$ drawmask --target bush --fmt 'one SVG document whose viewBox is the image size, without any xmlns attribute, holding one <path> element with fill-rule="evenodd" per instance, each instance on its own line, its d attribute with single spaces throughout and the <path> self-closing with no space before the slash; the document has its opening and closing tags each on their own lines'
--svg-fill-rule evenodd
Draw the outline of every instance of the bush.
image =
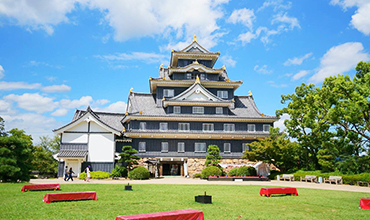
<svg viewBox="0 0 370 220">
<path fill-rule="evenodd" d="M 100 171 L 92 171 L 90 172 L 91 176 L 91 179 L 105 179 L 109 178 L 110 174 L 111 173 Z M 78 179 L 82 179 L 81 180 L 86 178 L 86 174 L 87 173 L 83 172 L 79 175 Z"/>
<path fill-rule="evenodd" d="M 202 170 L 201 177 L 204 179 L 208 179 L 209 176 L 217 176 L 221 175 L 222 172 L 221 171 L 218 167 L 214 166 L 209 166 L 211 167 L 207 167 Z"/>
<path fill-rule="evenodd" d="M 148 170 L 148 169 L 144 168 L 146 167 L 139 167 L 141 166 L 134 168 L 131 172 L 130 170 L 129 177 L 131 179 L 137 179 L 141 180 L 145 179 L 149 179 L 150 174 Z"/>
<path fill-rule="evenodd" d="M 241 166 L 243 167 L 239 167 L 237 172 L 237 176 L 255 176 L 257 175 L 256 170 L 254 167 Z"/>
<path fill-rule="evenodd" d="M 111 172 L 111 177 L 127 177 L 127 171 L 126 167 L 121 167 L 123 166 L 116 165 L 114 169 Z"/>
<path fill-rule="evenodd" d="M 201 173 L 196 173 L 195 175 L 194 173 L 194 178 L 201 178 Z"/>
<path fill-rule="evenodd" d="M 228 176 L 237 176 L 238 168 L 233 168 L 229 171 Z"/>
</svg>

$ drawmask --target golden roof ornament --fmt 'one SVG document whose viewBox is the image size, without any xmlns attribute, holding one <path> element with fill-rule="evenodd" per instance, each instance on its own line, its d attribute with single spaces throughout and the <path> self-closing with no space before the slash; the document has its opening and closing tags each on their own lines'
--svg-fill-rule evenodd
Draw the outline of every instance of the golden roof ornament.
<svg viewBox="0 0 370 220">
<path fill-rule="evenodd" d="M 199 64 L 197 60 L 197 59 L 193 62 L 195 64 Z"/>
<path fill-rule="evenodd" d="M 197 38 L 195 34 L 194 33 L 193 42 L 197 42 Z"/>
<path fill-rule="evenodd" d="M 162 79 L 165 80 L 165 76 L 163 76 Z"/>
<path fill-rule="evenodd" d="M 230 81 L 228 77 L 226 80 L 226 82 L 229 82 Z"/>
<path fill-rule="evenodd" d="M 160 69 L 163 69 L 163 64 L 161 64 L 160 67 Z"/>
<path fill-rule="evenodd" d="M 261 116 L 264 117 L 266 115 L 262 113 Z"/>
<path fill-rule="evenodd" d="M 125 115 L 128 115 L 130 113 L 126 112 Z"/>
<path fill-rule="evenodd" d="M 134 92 L 133 91 L 133 87 L 130 88 L 130 93 Z"/>
<path fill-rule="evenodd" d="M 122 132 L 126 132 L 126 130 L 124 126 Z"/>
<path fill-rule="evenodd" d="M 171 52 L 174 52 L 174 49 L 171 49 Z"/>
<path fill-rule="evenodd" d="M 197 74 L 195 83 L 199 83 L 200 85 L 200 80 L 198 75 Z"/>
<path fill-rule="evenodd" d="M 249 95 L 248 93 L 248 96 L 252 96 L 252 95 L 251 91 L 248 91 Z"/>
<path fill-rule="evenodd" d="M 235 101 L 233 97 L 232 101 L 234 104 Z"/>
<path fill-rule="evenodd" d="M 168 69 L 172 68 L 170 67 L 172 66 L 168 65 Z"/>
<path fill-rule="evenodd" d="M 150 82 L 152 79 L 152 77 L 149 77 Z"/>
<path fill-rule="evenodd" d="M 144 113 L 141 111 L 138 113 L 141 115 Z"/>
<path fill-rule="evenodd" d="M 223 70 L 226 70 L 226 68 L 224 64 L 222 67 Z"/>
</svg>

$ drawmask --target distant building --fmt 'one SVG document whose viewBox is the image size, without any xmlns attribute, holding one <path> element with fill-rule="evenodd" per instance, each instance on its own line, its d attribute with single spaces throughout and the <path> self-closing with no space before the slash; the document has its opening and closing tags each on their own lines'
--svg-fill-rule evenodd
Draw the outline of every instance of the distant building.
<svg viewBox="0 0 370 220">
<path fill-rule="evenodd" d="M 170 64 L 167 68 L 160 66 L 158 78 L 149 77 L 150 93 L 137 93 L 130 90 L 125 114 L 99 112 L 95 112 L 89 107 L 86 111 L 76 110 L 72 122 L 53 131 L 61 136 L 61 148 L 58 155 L 59 161 L 59 176 L 63 176 L 63 169 L 65 165 L 72 166 L 79 174 L 87 165 L 91 165 L 94 171 L 99 170 L 110 172 L 114 167 L 123 146 L 128 145 L 139 151 L 137 155 L 142 158 L 139 165 L 148 167 L 152 174 L 157 176 L 170 175 L 192 176 L 202 170 L 209 145 L 217 145 L 220 149 L 223 159 L 221 163 L 227 165 L 252 164 L 245 160 L 241 159 L 244 151 L 248 149 L 247 144 L 269 135 L 269 129 L 278 118 L 274 116 L 265 115 L 258 110 L 251 93 L 245 96 L 235 96 L 234 92 L 243 82 L 230 80 L 225 67 L 217 69 L 213 68 L 220 54 L 211 52 L 202 47 L 194 37 L 193 42 L 181 51 L 172 50 Z"/>
</svg>

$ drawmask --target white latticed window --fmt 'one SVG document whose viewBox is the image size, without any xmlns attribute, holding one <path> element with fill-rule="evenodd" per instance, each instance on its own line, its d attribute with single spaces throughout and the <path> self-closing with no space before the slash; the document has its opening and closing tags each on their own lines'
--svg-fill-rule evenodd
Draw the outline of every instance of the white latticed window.
<svg viewBox="0 0 370 220">
<path fill-rule="evenodd" d="M 221 107 L 216 107 L 216 114 L 223 114 L 223 108 Z"/>
<path fill-rule="evenodd" d="M 168 152 L 168 142 L 162 142 L 161 145 L 161 152 Z"/>
<path fill-rule="evenodd" d="M 205 80 L 206 79 L 206 75 L 204 74 L 200 74 L 200 80 Z"/>
<path fill-rule="evenodd" d="M 161 131 L 165 131 L 168 130 L 168 123 L 160 123 L 160 129 Z"/>
<path fill-rule="evenodd" d="M 266 124 L 264 124 L 263 127 L 263 132 L 264 132 L 268 133 L 270 128 L 270 125 Z"/>
<path fill-rule="evenodd" d="M 203 124 L 203 131 L 214 131 L 214 124 L 204 123 Z"/>
<path fill-rule="evenodd" d="M 196 114 L 204 114 L 204 107 L 193 107 L 193 113 Z"/>
<path fill-rule="evenodd" d="M 183 142 L 179 142 L 178 145 L 178 152 L 185 152 L 185 143 Z"/>
<path fill-rule="evenodd" d="M 139 152 L 146 152 L 146 142 L 139 142 Z"/>
<path fill-rule="evenodd" d="M 235 131 L 235 125 L 233 124 L 224 124 L 224 131 L 228 132 Z"/>
<path fill-rule="evenodd" d="M 174 106 L 174 113 L 176 114 L 180 114 L 181 112 L 181 106 Z"/>
<path fill-rule="evenodd" d="M 174 97 L 174 90 L 172 89 L 164 89 L 163 92 L 163 96 L 166 97 Z"/>
<path fill-rule="evenodd" d="M 217 96 L 220 98 L 228 98 L 228 91 L 217 91 Z"/>
<path fill-rule="evenodd" d="M 192 74 L 191 73 L 187 73 L 186 75 L 186 79 L 189 80 L 193 79 L 192 78 Z"/>
<path fill-rule="evenodd" d="M 140 122 L 139 127 L 140 130 L 146 130 L 146 122 Z"/>
<path fill-rule="evenodd" d="M 224 143 L 224 153 L 230 153 L 231 151 L 231 144 L 229 143 Z"/>
<path fill-rule="evenodd" d="M 248 124 L 248 132 L 255 132 L 256 131 L 255 128 L 255 124 Z"/>
<path fill-rule="evenodd" d="M 250 150 L 250 147 L 246 144 L 248 143 L 242 143 L 242 152 L 245 152 L 246 150 Z"/>
<path fill-rule="evenodd" d="M 181 131 L 189 131 L 190 129 L 190 124 L 188 123 L 179 123 L 178 126 L 178 130 Z"/>
<path fill-rule="evenodd" d="M 206 152 L 206 143 L 195 143 L 195 152 Z"/>
</svg>

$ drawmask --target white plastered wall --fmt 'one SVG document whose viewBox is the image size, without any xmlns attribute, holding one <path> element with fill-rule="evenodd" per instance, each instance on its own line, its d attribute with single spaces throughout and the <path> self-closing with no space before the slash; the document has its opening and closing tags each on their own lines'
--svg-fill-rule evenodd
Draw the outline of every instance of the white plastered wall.
<svg viewBox="0 0 370 220">
<path fill-rule="evenodd" d="M 112 134 L 90 134 L 89 143 L 89 154 L 88 161 L 93 162 L 114 162 L 114 135 Z"/>
<path fill-rule="evenodd" d="M 86 134 L 80 134 L 68 133 L 64 133 L 62 137 L 62 142 L 65 143 L 87 143 L 88 135 Z"/>
</svg>

